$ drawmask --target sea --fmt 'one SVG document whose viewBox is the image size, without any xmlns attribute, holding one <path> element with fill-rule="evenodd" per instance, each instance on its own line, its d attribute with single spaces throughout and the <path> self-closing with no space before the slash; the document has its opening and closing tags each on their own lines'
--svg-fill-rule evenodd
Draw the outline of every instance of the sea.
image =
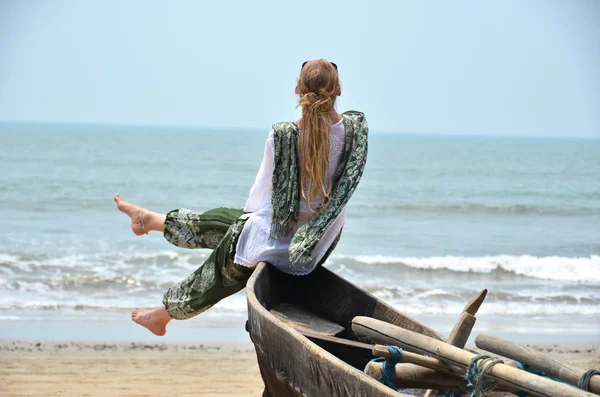
<svg viewBox="0 0 600 397">
<path fill-rule="evenodd" d="M 524 340 L 600 342 L 600 139 L 398 134 L 370 132 L 368 164 L 360 184 L 350 202 L 342 238 L 326 267 L 391 305 L 447 335 L 468 301 L 484 288 L 489 292 L 479 312 L 475 332 L 519 336 Z M 188 250 L 172 246 L 158 233 L 137 237 L 131 232 L 129 219 L 117 210 L 112 196 L 117 192 L 131 202 L 160 213 L 183 207 L 201 212 L 218 206 L 243 207 L 258 169 L 269 130 L 135 126 L 32 124 L 3 122 L 0 127 L 0 339 L 105 339 L 124 340 L 154 337 L 130 321 L 130 309 L 158 307 L 164 290 L 196 269 L 209 254 L 209 250 Z M 173 322 L 166 337 L 175 340 L 247 340 L 243 327 L 247 311 L 244 290 L 191 320 Z"/>
</svg>

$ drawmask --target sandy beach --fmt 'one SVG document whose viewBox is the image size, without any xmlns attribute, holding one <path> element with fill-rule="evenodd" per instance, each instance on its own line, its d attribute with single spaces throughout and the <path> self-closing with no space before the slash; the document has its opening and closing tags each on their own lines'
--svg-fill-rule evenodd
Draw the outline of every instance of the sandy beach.
<svg viewBox="0 0 600 397">
<path fill-rule="evenodd" d="M 0 341 L 0 379 L 3 397 L 46 396 L 158 396 L 166 395 L 185 396 L 261 396 L 263 387 L 252 345 L 248 344 L 168 344 L 132 343 L 36 342 Z M 600 367 L 600 346 L 582 346 L 560 347 L 549 345 L 535 347 L 540 351 L 567 364 L 586 369 Z"/>
<path fill-rule="evenodd" d="M 261 396 L 263 387 L 252 344 L 242 344 L 225 346 L 196 344 L 174 345 L 141 343 L 117 344 L 112 343 L 28 342 L 3 342 L 0 346 L 0 381 L 3 386 L 1 396 L 144 396 Z"/>
</svg>

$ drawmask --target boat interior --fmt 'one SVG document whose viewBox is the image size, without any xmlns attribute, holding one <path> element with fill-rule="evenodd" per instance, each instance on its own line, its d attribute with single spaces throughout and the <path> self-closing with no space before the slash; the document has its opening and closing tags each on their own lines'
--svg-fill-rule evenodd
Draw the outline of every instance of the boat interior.
<svg viewBox="0 0 600 397">
<path fill-rule="evenodd" d="M 256 296 L 260 303 L 276 317 L 311 341 L 345 362 L 362 371 L 372 358 L 372 344 L 356 335 L 352 330 L 351 323 L 354 316 L 373 316 L 377 299 L 326 269 L 321 267 L 306 276 L 299 277 L 283 273 L 268 265 L 257 281 Z"/>
</svg>

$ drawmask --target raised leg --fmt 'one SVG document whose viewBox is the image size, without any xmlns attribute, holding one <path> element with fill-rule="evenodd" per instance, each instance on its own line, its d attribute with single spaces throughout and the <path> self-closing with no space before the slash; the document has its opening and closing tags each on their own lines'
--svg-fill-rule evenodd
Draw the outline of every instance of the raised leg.
<svg viewBox="0 0 600 397">
<path fill-rule="evenodd" d="M 229 296 L 244 288 L 254 268 L 245 267 L 234 263 L 235 247 L 244 224 L 244 220 L 238 220 L 233 213 L 231 218 L 235 220 L 225 235 L 210 255 L 200 267 L 186 278 L 168 289 L 163 296 L 163 303 L 172 318 L 180 320 L 191 318 L 205 311 L 224 298 Z M 222 210 L 223 215 L 232 210 Z"/>
<path fill-rule="evenodd" d="M 163 297 L 163 302 L 169 315 L 173 318 L 179 320 L 189 319 L 207 310 L 224 298 L 234 294 L 244 288 L 254 269 L 235 264 L 228 254 L 224 253 L 226 249 L 225 244 L 221 247 L 217 247 L 200 268 L 184 279 L 167 290 Z"/>
<path fill-rule="evenodd" d="M 199 314 L 211 307 L 222 299 L 235 293 L 245 287 L 247 281 L 254 269 L 234 264 L 236 244 L 245 222 L 240 216 L 244 212 L 240 209 L 218 208 L 199 214 L 184 209 L 169 211 L 164 222 L 164 233 L 167 240 L 178 246 L 188 248 L 214 248 L 213 252 L 199 268 L 186 278 L 167 290 L 163 297 L 163 305 L 154 310 L 144 311 L 138 309 L 132 310 L 132 320 L 159 336 L 166 334 L 166 325 L 173 319 L 183 320 Z"/>
<path fill-rule="evenodd" d="M 155 310 L 143 311 L 138 308 L 132 311 L 132 320 L 138 324 L 146 328 L 156 335 L 161 336 L 165 335 L 166 331 L 166 325 L 173 319 L 168 313 L 164 305 L 163 305 Z"/>
<path fill-rule="evenodd" d="M 234 208 L 218 207 L 202 213 L 183 208 L 171 211 L 167 213 L 164 223 L 164 236 L 167 241 L 176 246 L 182 248 L 194 249 L 201 248 L 215 249 L 229 230 L 230 226 L 243 214 L 243 210 Z"/>
<path fill-rule="evenodd" d="M 125 200 L 118 194 L 116 194 L 113 199 L 117 204 L 118 209 L 129 216 L 131 220 L 131 226 L 133 233 L 139 236 L 152 231 L 164 232 L 164 226 L 166 215 L 157 213 L 144 209 L 141 207 L 130 203 Z"/>
</svg>

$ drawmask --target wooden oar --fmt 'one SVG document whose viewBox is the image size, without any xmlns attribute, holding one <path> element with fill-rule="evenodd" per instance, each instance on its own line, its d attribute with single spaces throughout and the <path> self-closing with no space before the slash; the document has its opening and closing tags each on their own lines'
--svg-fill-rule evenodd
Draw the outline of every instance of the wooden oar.
<svg viewBox="0 0 600 397">
<path fill-rule="evenodd" d="M 509 341 L 504 340 L 493 336 L 483 334 L 479 334 L 476 338 L 475 343 L 477 347 L 502 356 L 516 360 L 532 368 L 539 370 L 551 376 L 562 380 L 576 386 L 579 380 L 585 371 L 567 366 L 551 358 L 525 346 Z M 589 390 L 594 393 L 600 394 L 600 375 L 595 375 L 590 379 Z"/>
<path fill-rule="evenodd" d="M 464 380 L 465 368 L 462 366 L 451 365 L 441 360 L 419 354 L 403 351 L 400 363 L 410 363 L 419 366 L 424 371 L 432 369 L 441 374 L 452 375 Z M 391 358 L 391 355 L 387 346 L 378 344 L 372 347 L 372 356 L 379 357 Z M 504 363 L 514 368 L 518 366 L 512 361 Z M 365 373 L 367 370 L 365 367 Z"/>
<path fill-rule="evenodd" d="M 352 328 L 355 333 L 369 337 L 377 342 L 401 346 L 404 350 L 425 354 L 443 361 L 451 365 L 460 367 L 466 370 L 475 355 L 469 352 L 442 342 L 372 318 L 359 316 L 354 318 L 352 322 Z M 524 391 L 533 396 L 548 397 L 598 397 L 593 394 L 573 387 L 569 385 L 557 382 L 516 369 L 504 364 L 498 364 L 489 369 L 488 376 L 497 382 L 500 388 L 511 392 Z"/>
<path fill-rule="evenodd" d="M 450 372 L 446 374 L 439 371 L 408 363 L 402 363 L 396 365 L 395 369 L 396 373 L 395 378 L 395 384 L 397 388 L 418 389 L 424 389 L 430 387 L 453 390 L 468 391 L 464 378 L 464 374 L 459 374 Z M 369 362 L 365 369 L 365 373 L 377 380 L 381 375 L 381 371 L 382 363 Z M 506 392 L 493 392 L 488 395 L 491 397 L 514 397 L 514 394 Z"/>
<path fill-rule="evenodd" d="M 455 325 L 449 336 L 448 343 L 458 347 L 464 347 L 470 335 L 476 320 L 475 315 L 485 299 L 488 290 L 484 289 L 471 300 L 465 307 L 459 319 Z"/>
<path fill-rule="evenodd" d="M 395 384 L 397 388 L 410 388 L 425 389 L 430 387 L 434 387 L 444 389 L 457 389 L 463 391 L 468 391 L 464 379 L 457 376 L 445 374 L 435 370 L 412 364 L 405 363 L 395 365 Z M 364 372 L 377 380 L 381 375 L 381 371 L 382 363 L 376 362 L 369 362 L 365 368 Z"/>
<path fill-rule="evenodd" d="M 486 297 L 488 290 L 484 289 L 472 299 L 465 307 L 459 319 L 452 330 L 448 339 L 447 343 L 460 348 L 464 347 L 469 338 L 476 321 L 475 315 Z M 424 397 L 430 397 L 433 395 L 441 394 L 439 390 L 428 389 L 424 395 Z"/>
<path fill-rule="evenodd" d="M 456 366 L 450 365 L 438 359 L 431 357 L 427 357 L 419 354 L 403 351 L 401 361 L 403 363 L 409 363 L 421 366 L 425 369 L 433 369 L 441 373 L 451 375 L 462 377 L 464 374 L 464 369 L 460 366 Z M 375 345 L 372 350 L 373 356 L 379 357 L 392 358 L 388 348 L 383 345 Z"/>
</svg>

